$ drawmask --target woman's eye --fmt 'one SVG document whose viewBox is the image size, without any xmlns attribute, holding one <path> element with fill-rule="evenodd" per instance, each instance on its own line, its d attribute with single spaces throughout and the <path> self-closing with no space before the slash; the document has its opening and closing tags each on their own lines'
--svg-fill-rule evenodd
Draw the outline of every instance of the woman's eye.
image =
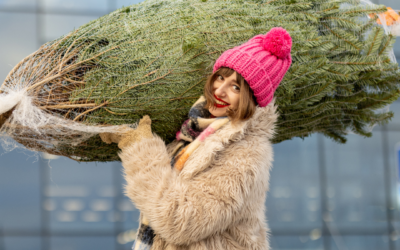
<svg viewBox="0 0 400 250">
<path fill-rule="evenodd" d="M 236 85 L 233 85 L 234 90 L 239 91 L 240 91 L 240 87 Z"/>
<path fill-rule="evenodd" d="M 219 75 L 218 78 L 219 80 L 223 80 L 224 79 L 223 76 Z"/>
</svg>

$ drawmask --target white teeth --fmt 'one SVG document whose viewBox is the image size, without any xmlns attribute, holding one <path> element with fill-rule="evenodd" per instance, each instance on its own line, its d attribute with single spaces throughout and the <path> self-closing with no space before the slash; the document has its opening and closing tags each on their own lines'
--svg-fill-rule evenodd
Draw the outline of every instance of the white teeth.
<svg viewBox="0 0 400 250">
<path fill-rule="evenodd" d="M 217 104 L 224 105 L 229 105 L 227 104 L 216 99 L 217 100 L 215 100 Z"/>
</svg>

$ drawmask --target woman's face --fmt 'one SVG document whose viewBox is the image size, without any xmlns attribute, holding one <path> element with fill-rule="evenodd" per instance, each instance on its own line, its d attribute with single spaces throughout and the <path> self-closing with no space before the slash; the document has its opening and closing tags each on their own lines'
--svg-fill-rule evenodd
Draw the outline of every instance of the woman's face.
<svg viewBox="0 0 400 250">
<path fill-rule="evenodd" d="M 209 112 L 216 117 L 227 116 L 227 110 L 229 106 L 231 109 L 235 109 L 239 106 L 240 89 L 240 85 L 236 81 L 237 76 L 235 71 L 231 76 L 227 77 L 223 77 L 222 75 L 218 75 L 216 79 L 213 84 L 213 90 L 214 96 L 216 100 L 216 103 L 214 107 L 209 108 Z"/>
</svg>

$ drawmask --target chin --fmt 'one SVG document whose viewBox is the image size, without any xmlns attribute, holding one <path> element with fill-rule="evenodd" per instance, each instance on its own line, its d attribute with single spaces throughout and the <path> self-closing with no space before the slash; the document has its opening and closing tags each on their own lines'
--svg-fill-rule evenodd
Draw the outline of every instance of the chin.
<svg viewBox="0 0 400 250">
<path fill-rule="evenodd" d="M 227 116 L 226 112 L 227 108 L 210 108 L 209 111 L 213 116 L 218 117 Z"/>
</svg>

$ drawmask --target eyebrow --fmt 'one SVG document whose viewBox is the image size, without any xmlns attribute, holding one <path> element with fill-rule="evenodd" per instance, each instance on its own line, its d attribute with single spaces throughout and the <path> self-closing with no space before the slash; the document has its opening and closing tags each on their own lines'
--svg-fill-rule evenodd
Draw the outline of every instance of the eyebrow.
<svg viewBox="0 0 400 250">
<path fill-rule="evenodd" d="M 237 80 L 235 79 L 232 80 L 232 81 L 237 84 L 238 84 Z M 221 76 L 225 78 L 227 78 L 227 76 L 223 76 L 222 74 L 218 74 Z"/>
</svg>

